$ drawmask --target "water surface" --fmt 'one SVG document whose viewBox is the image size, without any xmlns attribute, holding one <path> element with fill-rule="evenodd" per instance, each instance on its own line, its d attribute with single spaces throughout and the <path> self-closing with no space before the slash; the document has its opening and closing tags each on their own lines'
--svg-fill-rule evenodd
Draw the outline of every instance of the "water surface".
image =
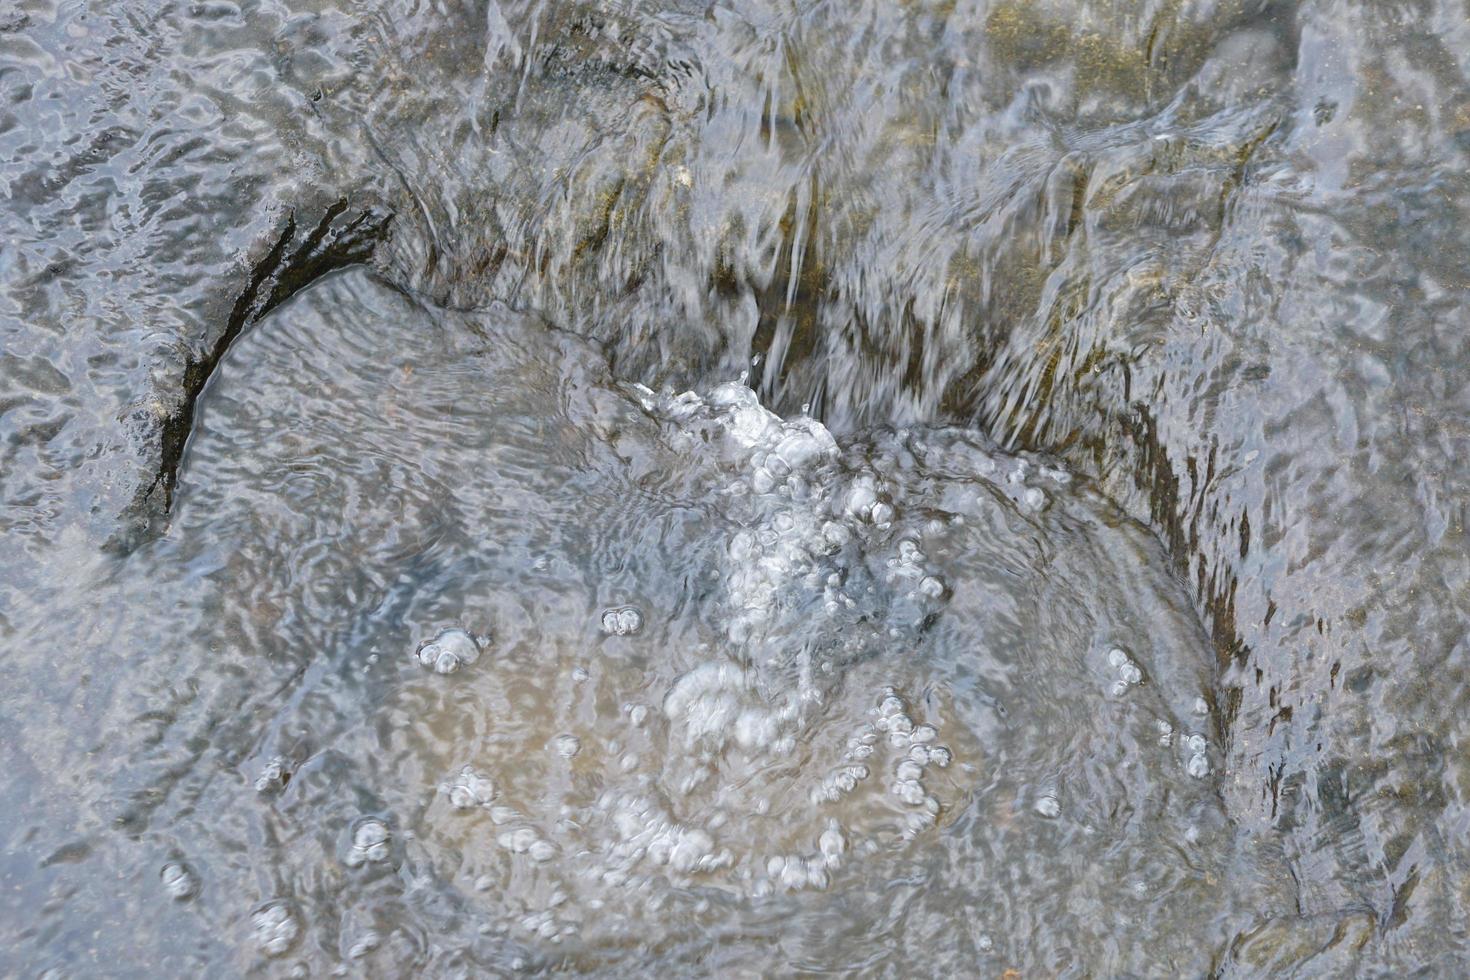
<svg viewBox="0 0 1470 980">
<path fill-rule="evenodd" d="M 1 12 L 0 548 L 4 691 L 6 964 L 25 974 L 517 970 L 1225 975 L 1456 972 L 1466 937 L 1462 724 L 1467 608 L 1466 176 L 1470 128 L 1467 13 L 1452 3 L 577 4 L 17 3 Z"/>
</svg>

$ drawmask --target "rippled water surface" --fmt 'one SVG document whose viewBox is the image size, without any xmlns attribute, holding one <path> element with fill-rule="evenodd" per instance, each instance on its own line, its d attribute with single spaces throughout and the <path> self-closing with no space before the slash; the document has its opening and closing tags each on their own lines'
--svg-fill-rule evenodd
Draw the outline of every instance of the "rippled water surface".
<svg viewBox="0 0 1470 980">
<path fill-rule="evenodd" d="M 1464 526 L 1470 482 L 1470 10 L 1453 2 L 848 3 L 20 2 L 0 6 L 0 796 L 0 972 L 25 976 L 656 974 L 1203 976 L 1463 975 L 1470 956 L 1470 771 L 1465 750 L 1470 569 Z"/>
</svg>

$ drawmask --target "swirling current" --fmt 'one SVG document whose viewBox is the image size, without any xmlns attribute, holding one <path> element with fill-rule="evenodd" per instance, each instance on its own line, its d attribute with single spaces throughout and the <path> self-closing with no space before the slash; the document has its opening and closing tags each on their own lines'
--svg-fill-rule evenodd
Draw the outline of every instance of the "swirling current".
<svg viewBox="0 0 1470 980">
<path fill-rule="evenodd" d="M 1450 0 L 917 0 L 672 0 L 13 0 L 0 4 L 0 848 L 0 974 L 37 977 L 180 976 L 1462 976 L 1470 966 L 1470 546 L 1470 8 Z"/>
</svg>

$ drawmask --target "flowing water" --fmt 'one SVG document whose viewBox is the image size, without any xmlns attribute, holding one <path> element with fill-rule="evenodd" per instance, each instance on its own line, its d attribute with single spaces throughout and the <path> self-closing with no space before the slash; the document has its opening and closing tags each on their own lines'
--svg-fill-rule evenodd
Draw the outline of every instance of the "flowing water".
<svg viewBox="0 0 1470 980">
<path fill-rule="evenodd" d="M 20 976 L 714 974 L 1179 976 L 1462 975 L 1470 958 L 1469 676 L 1470 302 L 1470 8 L 1450 2 L 1201 2 L 689 3 L 21 0 L 0 10 L 0 764 L 0 973 Z"/>
</svg>

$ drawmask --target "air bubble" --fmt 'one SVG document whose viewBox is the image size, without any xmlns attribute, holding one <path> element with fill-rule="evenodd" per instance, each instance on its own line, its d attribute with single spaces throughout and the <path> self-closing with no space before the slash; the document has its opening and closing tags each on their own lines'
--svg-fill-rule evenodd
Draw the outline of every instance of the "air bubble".
<svg viewBox="0 0 1470 980">
<path fill-rule="evenodd" d="M 789 889 L 795 890 L 804 887 L 809 880 L 807 865 L 804 859 L 797 856 L 792 856 L 787 859 L 781 875 L 781 883 Z"/>
<path fill-rule="evenodd" d="M 440 791 L 447 796 L 451 806 L 457 809 L 469 809 L 488 806 L 495 796 L 496 790 L 493 781 L 470 766 L 466 766 L 450 781 L 441 785 Z"/>
<path fill-rule="evenodd" d="M 504 849 L 520 854 L 527 853 L 530 849 L 540 838 L 532 828 L 522 827 L 514 830 L 500 834 L 497 838 L 497 843 Z"/>
<path fill-rule="evenodd" d="M 1114 696 L 1120 696 L 1125 693 L 1129 687 L 1142 683 L 1143 675 L 1141 670 L 1125 651 L 1119 648 L 1114 648 L 1109 651 L 1108 658 L 1110 666 L 1114 669 L 1118 679 L 1112 686 L 1111 690 Z"/>
<path fill-rule="evenodd" d="M 252 930 L 256 943 L 268 956 L 277 957 L 287 952 L 299 937 L 300 927 L 288 905 L 282 901 L 274 901 L 257 910 L 252 916 Z"/>
<path fill-rule="evenodd" d="M 187 865 L 179 862 L 171 862 L 164 865 L 160 872 L 160 878 L 166 891 L 174 900 L 181 901 L 189 899 L 195 895 L 198 888 L 197 879 Z"/>
<path fill-rule="evenodd" d="M 352 959 L 361 959 L 377 949 L 381 943 L 381 938 L 378 933 L 368 930 L 349 949 L 348 956 Z"/>
<path fill-rule="evenodd" d="M 357 867 L 370 862 L 379 862 L 385 860 L 389 854 L 391 836 L 387 826 L 383 821 L 369 817 L 359 822 L 353 831 L 351 847 L 344 861 L 351 867 Z"/>
<path fill-rule="evenodd" d="M 433 639 L 421 644 L 416 651 L 416 658 L 420 664 L 442 674 L 452 673 L 462 666 L 472 665 L 478 660 L 481 650 L 480 642 L 463 628 L 451 627 L 441 631 Z"/>
<path fill-rule="evenodd" d="M 290 777 L 287 759 L 278 756 L 271 759 L 263 768 L 253 784 L 256 792 L 264 794 L 274 792 L 284 788 Z"/>
<path fill-rule="evenodd" d="M 605 610 L 601 619 L 601 624 L 603 632 L 609 635 L 626 636 L 634 634 L 641 630 L 643 623 L 643 616 L 640 610 L 632 606 L 624 606 Z"/>
<path fill-rule="evenodd" d="M 849 516 L 863 520 L 868 519 L 872 513 L 877 500 L 876 490 L 871 479 L 866 477 L 860 477 L 853 481 L 849 490 L 845 510 Z"/>
<path fill-rule="evenodd" d="M 920 806 L 925 802 L 927 795 L 922 785 L 916 779 L 901 779 L 893 784 L 893 793 L 905 803 L 911 806 Z"/>
</svg>

